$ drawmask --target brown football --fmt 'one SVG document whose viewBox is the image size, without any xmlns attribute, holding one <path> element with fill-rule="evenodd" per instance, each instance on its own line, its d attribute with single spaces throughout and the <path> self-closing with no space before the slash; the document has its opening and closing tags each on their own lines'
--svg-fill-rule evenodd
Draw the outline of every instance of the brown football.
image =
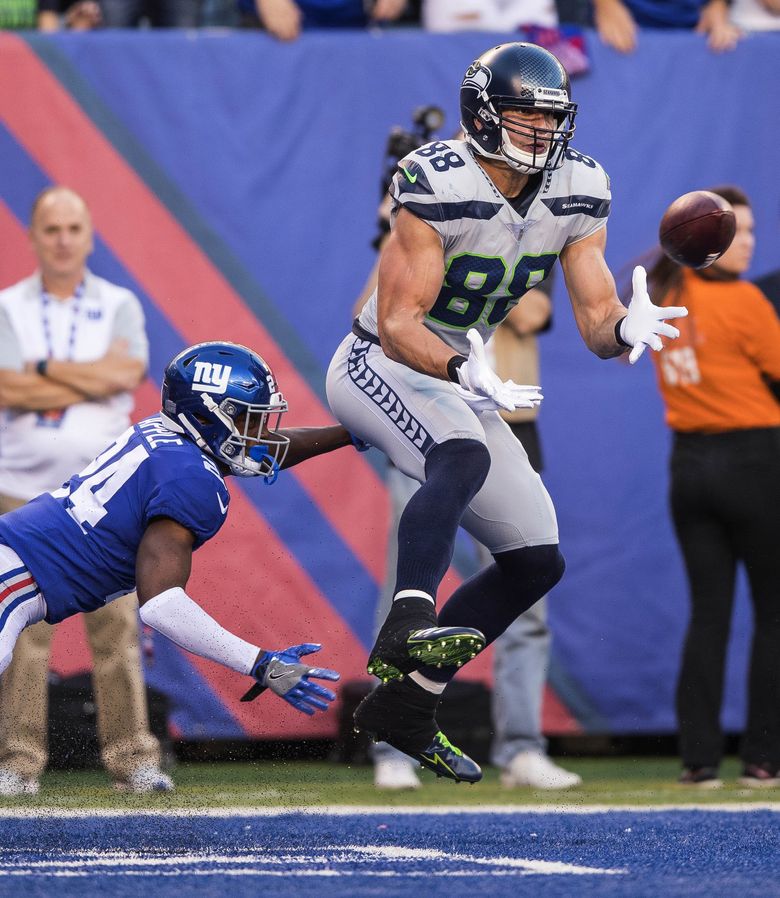
<svg viewBox="0 0 780 898">
<path fill-rule="evenodd" d="M 708 267 L 727 250 L 733 239 L 736 228 L 736 220 L 732 207 L 725 199 L 709 191 L 699 190 L 683 194 L 668 207 L 661 220 L 659 228 L 659 240 L 663 250 L 669 258 L 681 265 L 697 269 Z"/>
</svg>

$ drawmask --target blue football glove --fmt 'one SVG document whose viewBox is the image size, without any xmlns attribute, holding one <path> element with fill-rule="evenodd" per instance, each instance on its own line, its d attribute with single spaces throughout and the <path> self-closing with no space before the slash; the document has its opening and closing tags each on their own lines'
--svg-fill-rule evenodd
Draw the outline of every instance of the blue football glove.
<svg viewBox="0 0 780 898">
<path fill-rule="evenodd" d="M 358 452 L 364 452 L 369 450 L 372 446 L 353 433 L 350 432 L 350 436 L 352 444 Z"/>
<path fill-rule="evenodd" d="M 257 682 L 246 692 L 240 701 L 251 701 L 268 688 L 298 710 L 308 715 L 313 715 L 316 709 L 325 711 L 336 697 L 334 692 L 311 681 L 310 677 L 333 681 L 340 680 L 340 674 L 329 669 L 311 667 L 300 662 L 300 657 L 320 650 L 321 644 L 308 644 L 294 645 L 281 651 L 266 651 L 260 654 L 251 672 Z"/>
</svg>

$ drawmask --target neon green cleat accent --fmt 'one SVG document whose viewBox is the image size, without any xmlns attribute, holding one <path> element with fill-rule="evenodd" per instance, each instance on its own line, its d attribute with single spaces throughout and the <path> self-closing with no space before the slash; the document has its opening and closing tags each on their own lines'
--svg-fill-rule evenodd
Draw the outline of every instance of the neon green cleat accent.
<svg viewBox="0 0 780 898">
<path fill-rule="evenodd" d="M 442 732 L 438 731 L 430 745 L 422 752 L 417 753 L 416 757 L 424 767 L 434 772 L 437 776 L 449 778 L 457 782 L 464 782 L 475 783 L 482 779 L 482 769 L 467 755 L 463 751 L 452 744 Z"/>
</svg>

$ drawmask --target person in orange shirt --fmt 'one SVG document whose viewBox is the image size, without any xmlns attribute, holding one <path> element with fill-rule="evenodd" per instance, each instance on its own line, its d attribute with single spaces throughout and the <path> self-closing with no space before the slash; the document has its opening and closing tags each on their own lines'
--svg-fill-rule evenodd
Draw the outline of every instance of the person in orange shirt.
<svg viewBox="0 0 780 898">
<path fill-rule="evenodd" d="M 648 272 L 651 296 L 658 305 L 684 305 L 690 314 L 678 322 L 680 337 L 653 355 L 668 423 L 674 434 L 671 461 L 671 511 L 688 578 L 692 612 L 684 647 L 676 700 L 683 770 L 679 783 L 706 788 L 721 787 L 718 771 L 724 746 L 720 723 L 725 661 L 738 562 L 745 564 L 754 614 L 747 722 L 739 752 L 744 766 L 739 782 L 749 787 L 780 787 L 780 471 L 780 322 L 772 305 L 754 285 L 740 279 L 750 264 L 754 247 L 753 218 L 748 198 L 736 187 L 712 188 L 734 206 L 738 230 L 730 247 L 712 267 L 697 271 L 682 268 L 664 257 Z"/>
</svg>

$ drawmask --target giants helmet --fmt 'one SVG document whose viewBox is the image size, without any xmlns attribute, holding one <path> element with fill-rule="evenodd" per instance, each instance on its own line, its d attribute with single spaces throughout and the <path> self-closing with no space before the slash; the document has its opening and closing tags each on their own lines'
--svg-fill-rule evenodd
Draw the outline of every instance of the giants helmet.
<svg viewBox="0 0 780 898">
<path fill-rule="evenodd" d="M 260 356 L 244 346 L 226 342 L 208 342 L 194 345 L 179 353 L 166 367 L 162 388 L 162 420 L 166 427 L 189 437 L 201 448 L 229 467 L 236 476 L 264 476 L 266 483 L 274 483 L 289 446 L 289 438 L 277 433 L 281 416 L 287 409 L 287 404 L 277 387 L 272 371 Z"/>
<path fill-rule="evenodd" d="M 517 171 L 527 173 L 558 168 L 562 163 L 565 150 L 573 134 L 577 104 L 571 101 L 569 78 L 564 68 L 552 53 L 534 44 L 516 42 L 500 45 L 482 54 L 468 69 L 461 85 L 460 100 L 462 125 L 467 142 L 482 156 L 505 163 Z M 557 123 L 554 129 L 535 127 L 504 118 L 504 113 L 510 110 L 539 110 L 552 115 Z M 512 144 L 508 132 L 517 135 L 529 145 L 526 151 Z"/>
</svg>

